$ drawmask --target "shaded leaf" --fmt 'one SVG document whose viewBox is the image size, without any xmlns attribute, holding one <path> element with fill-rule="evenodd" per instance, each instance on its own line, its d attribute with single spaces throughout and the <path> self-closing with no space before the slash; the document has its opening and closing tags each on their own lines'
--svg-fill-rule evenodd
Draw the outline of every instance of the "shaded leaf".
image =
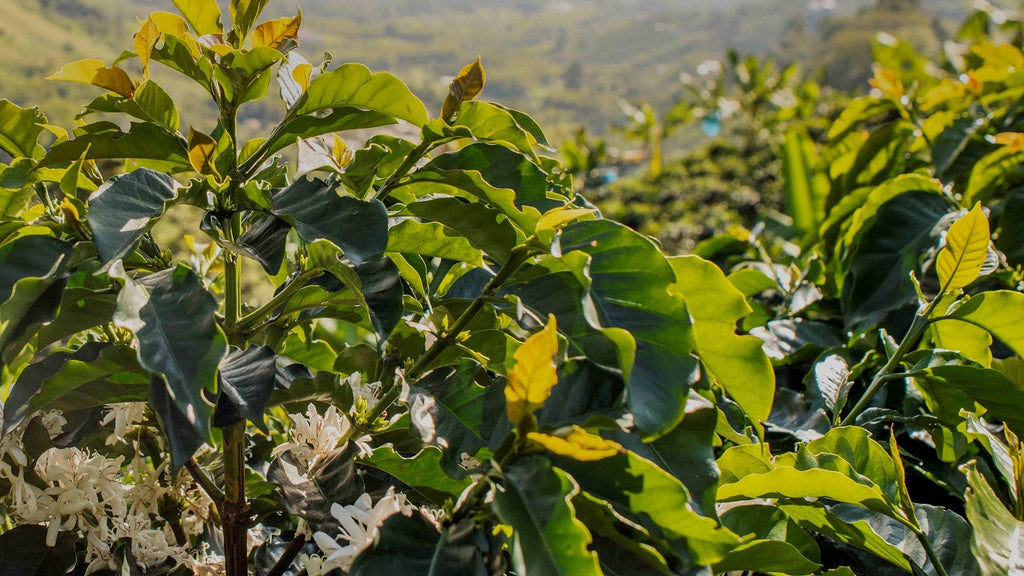
<svg viewBox="0 0 1024 576">
<path fill-rule="evenodd" d="M 371 455 L 359 460 L 360 465 L 369 466 L 385 472 L 421 493 L 437 505 L 443 505 L 446 499 L 457 498 L 471 483 L 470 479 L 455 480 L 449 477 L 441 468 L 442 451 L 435 447 L 427 447 L 412 457 L 404 457 L 398 454 L 390 444 L 375 449 Z"/>
<path fill-rule="evenodd" d="M 231 0 L 229 4 L 229 9 L 234 29 L 237 35 L 239 44 L 246 38 L 253 25 L 260 15 L 268 2 L 268 0 Z"/>
<path fill-rule="evenodd" d="M 75 532 L 59 532 L 53 547 L 47 545 L 47 527 L 39 525 L 21 525 L 0 534 L 0 576 L 62 576 L 73 571 L 77 561 L 75 545 L 79 538 Z"/>
<path fill-rule="evenodd" d="M 340 533 L 340 524 L 330 513 L 331 503 L 349 504 L 363 493 L 362 481 L 358 479 L 353 460 L 358 451 L 352 443 L 337 449 L 310 469 L 300 465 L 288 452 L 281 453 L 270 465 L 267 472 L 267 480 L 280 486 L 288 512 L 306 520 L 312 530 L 335 534 Z"/>
<path fill-rule="evenodd" d="M 167 442 L 171 457 L 172 469 L 177 470 L 184 465 L 209 438 L 209 422 L 198 422 L 194 413 L 190 415 L 180 407 L 178 402 L 171 394 L 165 381 L 159 375 L 153 374 L 151 378 L 149 392 L 149 401 L 156 415 Z"/>
<path fill-rule="evenodd" d="M 101 260 L 106 263 L 122 258 L 129 254 L 158 217 L 164 212 L 165 204 L 174 197 L 179 186 L 172 177 L 148 168 L 141 168 L 112 179 L 99 188 L 90 198 L 87 220 L 93 233 L 93 241 Z"/>
<path fill-rule="evenodd" d="M 971 548 L 984 576 L 992 576 L 1018 573 L 1024 570 L 1024 523 L 1013 516 L 1006 508 L 982 474 L 978 470 L 976 464 L 967 466 L 968 489 L 966 493 L 966 514 L 973 530 L 971 538 Z"/>
<path fill-rule="evenodd" d="M 230 351 L 221 361 L 218 368 L 220 377 L 220 394 L 216 410 L 213 417 L 213 425 L 220 427 L 226 427 L 237 422 L 247 420 L 254 424 L 265 433 L 269 433 L 264 420 L 264 411 L 276 386 L 276 356 L 269 346 L 253 346 L 243 351 L 236 349 Z"/>
<path fill-rule="evenodd" d="M 496 493 L 492 507 L 500 520 L 514 529 L 517 537 L 516 545 L 521 551 L 512 555 L 514 566 L 518 572 L 539 576 L 581 576 L 601 574 L 596 554 L 586 548 L 592 540 L 588 530 L 575 516 L 573 507 L 569 500 L 577 493 L 578 488 L 571 478 L 563 472 L 552 467 L 548 460 L 542 457 L 527 457 L 520 460 L 505 471 L 505 490 Z"/>
<path fill-rule="evenodd" d="M 192 170 L 188 157 L 186 142 L 178 135 L 155 123 L 132 123 L 128 132 L 122 132 L 116 124 L 109 122 L 96 122 L 75 129 L 73 133 L 74 139 L 60 140 L 53 144 L 40 165 L 45 166 L 77 161 L 85 154 L 85 159 L 118 159 L 127 158 L 145 160 L 146 165 L 157 170 L 179 172 Z"/>
<path fill-rule="evenodd" d="M 410 517 L 400 513 L 392 515 L 380 526 L 378 538 L 363 552 L 358 556 L 348 572 L 349 576 L 375 576 L 381 574 L 400 574 L 412 576 L 489 576 L 503 573 L 498 548 L 492 544 L 492 539 L 483 528 L 477 527 L 472 519 L 465 519 L 455 524 L 444 526 L 441 532 L 419 512 L 415 510 Z M 498 568 L 493 567 L 492 556 L 499 556 Z"/>
</svg>

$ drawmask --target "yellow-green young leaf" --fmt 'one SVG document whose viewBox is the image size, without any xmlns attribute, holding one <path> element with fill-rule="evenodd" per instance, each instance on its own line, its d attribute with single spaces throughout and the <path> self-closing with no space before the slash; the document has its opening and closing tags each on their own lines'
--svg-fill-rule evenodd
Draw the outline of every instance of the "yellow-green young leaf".
<svg viewBox="0 0 1024 576">
<path fill-rule="evenodd" d="M 568 209 L 564 207 L 558 207 L 546 212 L 537 223 L 536 227 L 536 231 L 549 230 L 553 230 L 570 222 L 580 219 L 586 218 L 593 219 L 595 212 L 591 209 L 578 208 L 572 209 Z"/>
<path fill-rule="evenodd" d="M 299 29 L 302 21 L 302 13 L 300 9 L 296 17 L 285 17 L 261 23 L 253 30 L 253 48 L 264 46 L 277 49 L 285 40 L 293 39 L 297 38 Z"/>
<path fill-rule="evenodd" d="M 486 76 L 479 55 L 477 60 L 463 68 L 450 84 L 449 92 L 442 106 L 441 118 L 447 121 L 451 120 L 462 103 L 473 99 L 481 92 L 485 84 Z"/>
<path fill-rule="evenodd" d="M 47 79 L 69 81 L 89 84 L 104 88 L 127 98 L 132 98 L 135 87 L 126 71 L 116 66 L 107 68 L 104 61 L 96 59 L 84 59 L 66 65 Z"/>
<path fill-rule="evenodd" d="M 188 155 L 190 163 L 194 170 L 201 174 L 216 174 L 216 168 L 214 164 L 213 157 L 216 147 L 216 141 L 210 136 L 195 130 L 190 127 L 188 141 Z"/>
<path fill-rule="evenodd" d="M 175 5 L 188 23 L 198 35 L 217 34 L 223 30 L 221 22 L 221 12 L 216 0 L 174 0 Z"/>
<path fill-rule="evenodd" d="M 975 280 L 978 276 L 987 256 L 990 239 L 989 223 L 981 208 L 980 203 L 976 203 L 969 213 L 955 222 L 946 234 L 946 245 L 937 256 L 936 266 L 940 282 L 946 292 L 961 289 Z"/>
<path fill-rule="evenodd" d="M 149 69 L 150 57 L 152 50 L 160 39 L 161 32 L 158 26 L 150 15 L 142 24 L 133 41 L 133 47 L 142 64 L 142 71 L 144 79 L 149 77 Z"/>
<path fill-rule="evenodd" d="M 557 381 L 556 368 L 554 360 L 558 347 L 556 319 L 552 313 L 545 328 L 527 339 L 514 355 L 515 364 L 509 373 L 505 392 L 508 416 L 511 422 L 517 426 L 538 409 L 544 405 Z"/>
<path fill-rule="evenodd" d="M 906 483 L 905 478 L 905 470 L 896 440 L 894 434 L 890 431 L 889 445 L 890 453 L 893 461 L 899 492 L 900 506 L 909 521 L 918 527 L 920 527 Z"/>
<path fill-rule="evenodd" d="M 528 440 L 540 445 L 552 453 L 581 461 L 592 461 L 601 460 L 615 455 L 624 451 L 623 447 L 617 443 L 589 433 L 578 426 L 573 425 L 568 433 L 553 435 L 531 432 L 527 436 Z"/>
<path fill-rule="evenodd" d="M 231 0 L 229 4 L 229 10 L 231 15 L 233 26 L 237 35 L 238 46 L 242 43 L 269 0 Z"/>
</svg>

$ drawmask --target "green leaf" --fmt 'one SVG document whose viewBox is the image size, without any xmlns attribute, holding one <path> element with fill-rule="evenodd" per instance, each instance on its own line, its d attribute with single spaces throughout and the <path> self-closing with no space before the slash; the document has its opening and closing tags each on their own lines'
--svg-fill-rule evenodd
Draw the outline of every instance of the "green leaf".
<svg viewBox="0 0 1024 576">
<path fill-rule="evenodd" d="M 269 434 L 264 419 L 264 411 L 275 388 L 276 380 L 276 356 L 269 346 L 252 346 L 245 350 L 232 349 L 219 363 L 220 387 L 220 395 L 212 423 L 219 427 L 226 427 L 238 422 L 249 420 L 265 433 Z"/>
<path fill-rule="evenodd" d="M 533 149 L 534 137 L 521 127 L 514 116 L 507 110 L 497 105 L 488 102 L 472 101 L 462 103 L 452 127 L 457 128 L 467 128 L 474 138 L 484 142 L 507 143 L 529 157 L 535 158 L 536 154 Z"/>
<path fill-rule="evenodd" d="M 30 411 L 57 409 L 68 412 L 80 409 L 99 407 L 118 402 L 146 401 L 149 378 L 138 364 L 134 350 L 127 346 L 90 342 L 72 353 L 58 351 L 25 368 L 10 389 L 10 394 L 4 406 L 4 429 L 7 433 L 25 419 Z"/>
<path fill-rule="evenodd" d="M 715 520 L 700 516 L 692 510 L 689 493 L 681 482 L 649 460 L 629 451 L 597 461 L 584 462 L 559 458 L 553 459 L 557 466 L 563 469 L 579 482 L 580 488 L 587 493 L 615 504 L 616 510 L 651 530 L 656 536 L 660 530 L 667 539 L 682 539 L 694 563 L 699 565 L 712 564 L 720 560 L 739 543 L 738 537 L 727 529 L 720 527 Z"/>
<path fill-rule="evenodd" d="M 737 322 L 752 312 L 745 298 L 729 281 L 719 268 L 712 263 L 695 256 L 681 256 L 668 259 L 676 275 L 675 288 L 684 296 L 693 321 L 693 330 L 697 345 L 697 352 L 708 371 L 725 389 L 755 423 L 767 420 L 771 410 L 775 387 L 775 377 L 770 361 L 762 349 L 762 340 L 753 336 L 740 336 L 735 333 Z"/>
<path fill-rule="evenodd" d="M 71 140 L 60 140 L 53 144 L 44 159 L 40 162 L 40 166 L 49 166 L 76 161 L 85 154 L 86 159 L 128 159 L 145 160 L 147 166 L 161 171 L 180 172 L 192 170 L 188 157 L 186 142 L 178 135 L 155 123 L 132 123 L 128 132 L 122 132 L 116 124 L 104 121 L 86 125 L 75 129 Z"/>
<path fill-rule="evenodd" d="M 505 490 L 496 493 L 492 507 L 500 520 L 515 529 L 517 553 L 513 553 L 513 564 L 518 572 L 538 576 L 584 576 L 601 574 L 596 554 L 587 548 L 592 539 L 588 530 L 575 516 L 570 499 L 578 492 L 578 488 L 571 478 L 563 472 L 552 467 L 546 457 L 535 456 L 522 459 L 505 471 Z"/>
<path fill-rule="evenodd" d="M 984 292 L 964 299 L 954 311 L 948 314 L 946 319 L 939 322 L 957 325 L 949 320 L 965 322 L 986 330 L 1018 355 L 1024 357 L 1024 333 L 1019 328 L 1019 319 L 1024 312 L 1024 293 L 1004 290 Z"/>
<path fill-rule="evenodd" d="M 396 123 L 392 116 L 379 112 L 351 107 L 338 107 L 323 117 L 318 115 L 300 116 L 283 124 L 270 137 L 265 144 L 267 157 L 295 143 L 299 139 L 306 139 L 325 134 L 335 132 L 378 127 Z"/>
<path fill-rule="evenodd" d="M 180 121 L 178 112 L 171 97 L 161 87 L 151 80 L 146 80 L 137 87 L 133 97 L 129 99 L 121 98 L 114 101 L 112 106 L 114 110 L 126 113 L 148 122 L 154 122 L 173 132 L 178 130 Z"/>
<path fill-rule="evenodd" d="M 804 575 L 811 574 L 820 568 L 821 564 L 808 559 L 799 552 L 793 545 L 783 541 L 759 539 L 742 544 L 732 551 L 722 560 L 713 566 L 716 573 L 735 571 L 747 571 L 771 573 L 783 573 L 789 575 Z"/>
<path fill-rule="evenodd" d="M 93 241 L 101 260 L 106 263 L 122 258 L 129 254 L 155 221 L 164 211 L 166 203 L 174 197 L 179 186 L 172 177 L 148 168 L 141 168 L 109 180 L 89 198 L 87 220 L 93 233 Z"/>
<path fill-rule="evenodd" d="M 836 141 L 844 137 L 859 126 L 874 117 L 891 110 L 896 106 L 891 99 L 880 99 L 869 97 L 862 97 L 855 100 L 845 107 L 840 115 L 832 124 L 829 130 L 828 137 L 829 141 Z"/>
<path fill-rule="evenodd" d="M 980 203 L 976 203 L 966 215 L 952 224 L 945 237 L 946 243 L 936 258 L 936 268 L 941 286 L 946 291 L 955 291 L 965 287 L 977 278 L 986 260 L 989 251 L 990 235 L 988 220 L 981 208 Z"/>
<path fill-rule="evenodd" d="M 379 527 L 379 535 L 370 546 L 359 555 L 348 572 L 349 576 L 376 576 L 382 574 L 399 574 L 411 576 L 488 576 L 493 574 L 494 556 L 500 556 L 500 544 L 481 527 L 474 526 L 474 519 L 464 519 L 457 523 L 442 527 L 442 533 L 419 512 L 415 510 L 410 517 L 400 513 L 392 515 Z"/>
<path fill-rule="evenodd" d="M 594 305 L 598 323 L 603 328 L 615 328 L 627 331 L 635 342 L 635 362 L 622 361 L 632 350 L 620 350 L 620 361 L 627 384 L 628 401 L 638 428 L 646 437 L 653 438 L 665 434 L 682 420 L 688 395 L 688 386 L 696 381 L 699 371 L 698 361 L 690 353 L 696 346 L 690 314 L 683 297 L 667 290 L 676 280 L 672 267 L 652 242 L 623 225 L 606 220 L 575 222 L 564 229 L 559 239 L 561 254 L 566 255 L 578 251 L 590 256 L 587 273 L 592 280 L 588 294 Z"/>
<path fill-rule="evenodd" d="M 37 144 L 37 140 L 43 129 L 42 125 L 47 123 L 46 117 L 37 108 L 27 109 L 20 107 L 6 99 L 1 99 L 0 104 L 0 148 L 12 157 L 40 158 L 44 152 L 41 146 Z"/>
<path fill-rule="evenodd" d="M 973 530 L 971 540 L 971 548 L 984 576 L 993 576 L 1017 573 L 1024 570 L 1024 559 L 1021 555 L 1021 551 L 1024 547 L 1024 523 L 1013 516 L 1006 508 L 982 474 L 978 470 L 976 464 L 972 464 L 967 467 L 968 489 L 966 493 L 966 514 Z"/>
<path fill-rule="evenodd" d="M 73 570 L 77 561 L 75 546 L 79 539 L 76 532 L 61 532 L 56 535 L 55 546 L 50 546 L 47 542 L 48 527 L 39 525 L 21 525 L 0 534 L 0 566 L 6 576 L 63 576 Z"/>
<path fill-rule="evenodd" d="M 113 319 L 116 325 L 131 330 L 139 341 L 138 362 L 149 371 L 163 375 L 175 406 L 184 413 L 188 421 L 203 438 L 209 438 L 212 407 L 203 399 L 203 390 L 217 392 L 217 367 L 227 351 L 226 339 L 219 327 L 215 316 L 218 306 L 213 296 L 204 289 L 198 276 L 186 267 L 180 266 L 134 279 L 125 276 L 125 284 L 118 297 L 117 309 Z"/>
<path fill-rule="evenodd" d="M 930 191 L 911 190 L 901 193 L 877 208 L 870 225 L 861 228 L 854 244 L 848 261 L 849 273 L 843 284 L 842 302 L 846 327 L 850 330 L 860 332 L 869 330 L 879 323 L 888 313 L 916 301 L 916 293 L 909 277 L 910 273 L 919 269 L 918 262 L 925 250 L 936 243 L 935 226 L 948 211 L 950 205 L 944 198 Z M 867 217 L 860 211 L 854 215 L 854 219 Z"/>
<path fill-rule="evenodd" d="M 884 513 L 891 514 L 892 510 L 880 488 L 874 485 L 861 484 L 843 473 L 830 470 L 820 469 L 801 470 L 784 466 L 765 473 L 747 475 L 733 483 L 721 485 L 718 490 L 717 497 L 719 501 L 731 501 L 758 498 L 826 498 L 840 502 L 851 503 Z"/>
<path fill-rule="evenodd" d="M 100 325 L 110 321 L 116 305 L 116 295 L 108 291 L 95 291 L 80 287 L 68 287 L 62 294 L 57 314 L 53 321 L 40 327 L 36 332 L 37 337 L 35 345 L 40 348 L 83 331 Z"/>
<path fill-rule="evenodd" d="M 322 110 L 353 107 L 382 113 L 421 126 L 427 122 L 428 116 L 426 109 L 422 102 L 412 94 L 404 83 L 389 73 L 381 72 L 372 75 L 370 70 L 361 64 L 352 63 L 341 66 L 314 79 L 296 104 L 295 113 L 301 116 Z"/>
<path fill-rule="evenodd" d="M 818 223 L 818 215 L 815 210 L 815 204 L 812 191 L 812 158 L 808 158 L 808 150 L 811 140 L 805 129 L 801 127 L 787 130 L 782 149 L 784 187 L 787 212 L 793 219 L 793 226 L 803 234 L 815 231 Z"/>
<path fill-rule="evenodd" d="M 469 202 L 457 197 L 436 197 L 417 201 L 407 205 L 407 210 L 418 217 L 440 223 L 462 235 L 471 245 L 481 250 L 497 262 L 504 263 L 517 242 L 516 230 L 502 212 L 479 202 Z"/>
<path fill-rule="evenodd" d="M 1019 435 L 1024 434 L 1024 416 L 1021 412 L 1020 407 L 1024 401 L 1024 390 L 997 370 L 971 366 L 957 365 L 933 366 L 914 373 L 915 380 L 923 380 L 929 384 L 931 388 L 951 387 L 964 393 L 971 399 L 987 409 L 989 415 L 1004 422 Z"/>
<path fill-rule="evenodd" d="M 398 454 L 390 444 L 374 449 L 373 454 L 358 461 L 360 465 L 369 466 L 385 472 L 418 492 L 438 506 L 443 505 L 446 499 L 457 498 L 471 483 L 470 479 L 455 480 L 449 477 L 441 468 L 442 451 L 435 447 L 427 447 L 414 456 L 406 458 Z"/>
<path fill-rule="evenodd" d="M 364 202 L 349 196 L 339 196 L 334 186 L 322 180 L 300 179 L 276 195 L 274 201 L 276 215 L 293 225 L 302 239 L 307 242 L 323 239 L 330 241 L 342 250 L 347 258 L 357 265 L 373 260 L 383 254 L 387 245 L 388 217 L 386 207 L 379 201 Z"/>
<path fill-rule="evenodd" d="M 187 462 L 203 444 L 209 441 L 209 433 L 204 434 L 199 431 L 194 416 L 190 417 L 180 406 L 169 390 L 167 384 L 161 376 L 152 373 L 149 388 L 149 401 L 164 434 L 171 457 L 172 470 L 177 470 Z"/>
<path fill-rule="evenodd" d="M 331 504 L 348 504 L 355 501 L 363 492 L 362 482 L 357 476 L 353 459 L 359 450 L 351 443 L 347 443 L 332 452 L 309 469 L 297 462 L 289 452 L 282 453 L 270 465 L 267 471 L 267 480 L 280 486 L 286 509 L 292 514 L 304 519 L 312 530 L 335 534 L 340 533 L 340 523 L 330 512 Z"/>
<path fill-rule="evenodd" d="M 30 235 L 21 237 L 0 247 L 0 349 L 4 348 L 31 324 L 52 321 L 66 281 L 57 277 L 71 258 L 72 246 L 51 236 Z"/>
<path fill-rule="evenodd" d="M 216 0 L 173 0 L 175 5 L 198 36 L 220 33 L 223 29 L 221 22 L 221 12 Z"/>
<path fill-rule="evenodd" d="M 517 192 L 509 188 L 499 188 L 486 181 L 477 171 L 445 170 L 432 166 L 427 166 L 414 173 L 410 178 L 395 186 L 394 190 L 405 189 L 418 198 L 429 195 L 448 196 L 455 195 L 460 191 L 485 201 L 494 207 L 500 209 L 511 221 L 528 234 L 533 231 L 541 216 L 537 209 L 527 205 L 519 206 L 517 202 Z"/>
<path fill-rule="evenodd" d="M 234 29 L 236 33 L 238 43 L 241 44 L 247 36 L 268 2 L 268 0 L 231 0 L 229 4 L 229 9 L 231 16 Z"/>
<path fill-rule="evenodd" d="M 387 251 L 416 254 L 431 257 L 439 257 L 471 264 L 478 267 L 483 265 L 481 252 L 472 246 L 469 241 L 459 233 L 437 222 L 421 222 L 411 219 L 405 219 L 392 226 L 388 232 Z"/>
<path fill-rule="evenodd" d="M 971 528 L 964 519 L 955 513 L 940 507 L 918 504 L 914 508 L 914 513 L 921 525 L 921 529 L 932 546 L 946 573 L 967 576 L 978 575 L 978 564 L 970 549 Z M 940 574 L 931 563 L 917 535 L 905 525 L 899 521 L 850 506 L 834 506 L 831 511 L 844 522 L 851 523 L 862 521 L 871 526 L 872 530 L 890 544 L 901 550 L 908 559 L 930 576 Z"/>
<path fill-rule="evenodd" d="M 972 204 L 976 202 L 984 202 L 1005 188 L 1008 184 L 1019 180 L 1021 176 L 1021 164 L 1024 159 L 1024 153 L 1009 146 L 1001 146 L 990 152 L 973 165 L 966 188 L 963 192 L 963 203 Z"/>
<path fill-rule="evenodd" d="M 867 522 L 861 520 L 848 523 L 843 521 L 830 511 L 821 503 L 805 503 L 794 504 L 787 503 L 777 506 L 791 518 L 796 521 L 806 530 L 817 532 L 840 542 L 871 553 L 909 572 L 913 569 L 901 550 L 887 542 L 875 533 Z"/>
</svg>

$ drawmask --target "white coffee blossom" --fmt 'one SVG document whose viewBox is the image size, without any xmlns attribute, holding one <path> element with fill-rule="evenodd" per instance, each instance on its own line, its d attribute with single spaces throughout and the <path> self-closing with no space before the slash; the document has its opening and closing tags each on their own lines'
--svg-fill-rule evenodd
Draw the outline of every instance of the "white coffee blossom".
<svg viewBox="0 0 1024 576">
<path fill-rule="evenodd" d="M 300 464 L 310 469 L 329 455 L 340 445 L 351 438 L 353 430 L 348 418 L 332 406 L 321 416 L 312 402 L 308 407 L 305 415 L 299 414 L 288 414 L 293 424 L 289 434 L 292 439 L 277 446 L 271 454 L 275 456 L 284 452 L 290 452 Z M 361 452 L 369 450 L 368 442 L 369 438 L 365 436 L 354 440 Z"/>
<path fill-rule="evenodd" d="M 41 423 L 46 430 L 51 439 L 56 437 L 63 433 L 64 426 L 68 423 L 61 410 L 50 410 L 42 414 L 41 419 Z"/>
<path fill-rule="evenodd" d="M 370 495 L 365 493 L 358 498 L 354 504 L 342 506 L 336 503 L 331 506 L 331 514 L 341 525 L 341 533 L 335 536 L 329 535 L 321 531 L 314 533 L 313 540 L 325 556 L 306 559 L 307 572 L 312 576 L 311 565 L 320 575 L 336 568 L 347 571 L 358 554 L 372 544 L 385 520 L 396 513 L 410 515 L 415 507 L 407 503 L 405 495 L 394 491 L 393 486 L 374 505 Z"/>
<path fill-rule="evenodd" d="M 353 408 L 356 413 L 372 410 L 380 400 L 381 382 L 363 383 L 362 373 L 356 372 L 341 382 L 344 386 L 346 384 L 351 388 L 354 400 L 354 404 Z"/>
<path fill-rule="evenodd" d="M 144 417 L 146 404 L 142 402 L 128 402 L 124 403 L 116 403 L 108 406 L 108 410 L 100 424 L 102 427 L 114 423 L 114 432 L 106 438 L 106 444 L 110 445 L 127 442 L 126 437 L 135 425 L 141 422 Z"/>
</svg>

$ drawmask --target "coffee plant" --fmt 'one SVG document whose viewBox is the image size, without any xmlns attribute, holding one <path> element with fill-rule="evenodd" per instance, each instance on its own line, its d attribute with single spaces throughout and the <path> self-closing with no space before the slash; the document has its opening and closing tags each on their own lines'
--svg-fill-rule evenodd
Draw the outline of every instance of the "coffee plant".
<svg viewBox="0 0 1024 576">
<path fill-rule="evenodd" d="M 395 574 L 553 575 L 633 574 L 1008 574 L 1021 570 L 1023 385 L 1019 173 L 1024 147 L 1019 106 L 1024 57 L 1018 47 L 979 42 L 945 72 L 897 45 L 884 55 L 871 96 L 854 101 L 831 127 L 828 144 L 786 147 L 801 160 L 786 171 L 795 227 L 777 240 L 757 228 L 709 240 L 698 255 L 666 257 L 649 238 L 606 218 L 573 191 L 571 174 L 554 160 L 542 129 L 523 112 L 478 100 L 486 75 L 479 59 L 457 73 L 436 118 L 395 76 L 356 64 L 311 63 L 297 53 L 301 15 L 258 22 L 266 1 L 231 0 L 226 19 L 215 0 L 174 0 L 180 14 L 153 12 L 118 61 L 80 60 L 51 77 L 101 87 L 72 132 L 48 124 L 41 112 L 0 100 L 0 147 L 11 157 L 0 171 L 0 345 L 4 398 L 0 452 L 0 574 L 262 575 Z M 154 79 L 171 71 L 198 83 L 217 109 L 216 126 L 182 129 L 182 111 Z M 264 137 L 240 140 L 240 109 L 266 97 L 275 81 L 286 112 Z M 159 245 L 152 229 L 180 206 L 192 206 L 205 240 L 187 237 L 178 251 Z M 338 133 L 393 125 L 352 149 Z"/>
</svg>

